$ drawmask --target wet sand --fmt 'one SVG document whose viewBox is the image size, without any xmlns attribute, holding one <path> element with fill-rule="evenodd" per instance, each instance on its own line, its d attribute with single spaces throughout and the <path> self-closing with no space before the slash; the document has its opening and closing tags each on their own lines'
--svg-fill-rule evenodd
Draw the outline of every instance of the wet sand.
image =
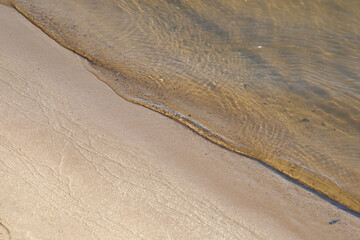
<svg viewBox="0 0 360 240">
<path fill-rule="evenodd" d="M 0 180 L 0 239 L 323 239 L 357 239 L 360 233 L 360 219 L 288 180 L 254 160 L 235 154 L 210 143 L 176 122 L 152 111 L 125 101 L 86 69 L 86 63 L 82 58 L 60 46 L 11 8 L 0 6 Z"/>
<path fill-rule="evenodd" d="M 271 0 L 264 4 L 264 0 L 239 1 L 205 0 L 161 0 L 157 1 L 127 0 L 68 0 L 59 5 L 59 0 L 13 0 L 13 6 L 29 20 L 62 46 L 75 52 L 92 62 L 96 76 L 107 84 L 120 96 L 131 102 L 141 105 L 177 120 L 211 141 L 230 150 L 259 160 L 320 193 L 353 210 L 360 213 L 360 173 L 359 157 L 360 135 L 360 92 L 359 83 L 360 36 L 357 30 L 360 20 L 360 1 L 352 0 L 303 1 Z"/>
</svg>

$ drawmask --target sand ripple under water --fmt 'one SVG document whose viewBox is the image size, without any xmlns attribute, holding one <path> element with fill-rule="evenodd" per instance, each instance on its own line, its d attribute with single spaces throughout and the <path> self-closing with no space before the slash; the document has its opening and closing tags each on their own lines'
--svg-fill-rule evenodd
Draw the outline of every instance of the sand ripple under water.
<svg viewBox="0 0 360 240">
<path fill-rule="evenodd" d="M 266 1 L 172 0 L 149 1 L 141 0 L 124 1 L 114 0 L 70 0 L 66 1 L 14 0 L 13 6 L 59 43 L 85 57 L 91 62 L 95 74 L 121 96 L 130 101 L 140 104 L 169 116 L 188 126 L 210 140 L 236 152 L 258 159 L 293 178 L 355 211 L 360 212 L 360 115 L 360 16 L 360 2 L 355 0 L 344 1 L 338 0 L 319 1 L 301 0 L 297 1 L 277 0 Z"/>
</svg>

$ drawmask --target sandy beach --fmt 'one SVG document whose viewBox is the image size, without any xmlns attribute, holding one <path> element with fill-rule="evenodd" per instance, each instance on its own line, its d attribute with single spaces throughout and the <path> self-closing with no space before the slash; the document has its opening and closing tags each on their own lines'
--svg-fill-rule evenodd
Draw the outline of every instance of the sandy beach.
<svg viewBox="0 0 360 240">
<path fill-rule="evenodd" d="M 314 193 L 287 179 L 255 160 L 231 152 L 207 141 L 179 123 L 145 108 L 125 101 L 87 70 L 87 61 L 59 45 L 12 8 L 0 5 L 0 224 L 0 239 L 324 239 L 360 239 L 360 217 L 338 207 Z"/>
</svg>

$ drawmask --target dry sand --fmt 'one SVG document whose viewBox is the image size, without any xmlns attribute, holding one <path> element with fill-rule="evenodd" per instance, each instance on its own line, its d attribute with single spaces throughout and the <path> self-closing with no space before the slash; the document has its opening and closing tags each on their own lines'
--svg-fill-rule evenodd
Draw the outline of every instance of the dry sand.
<svg viewBox="0 0 360 240">
<path fill-rule="evenodd" d="M 344 211 L 253 160 L 228 151 L 208 142 L 183 126 L 157 113 L 125 101 L 84 68 L 85 60 L 60 46 L 10 7 L 0 6 L 0 222 L 0 239 L 323 239 L 360 239 L 360 221 L 358 217 Z M 328 223 L 339 219 L 334 225 Z"/>
</svg>

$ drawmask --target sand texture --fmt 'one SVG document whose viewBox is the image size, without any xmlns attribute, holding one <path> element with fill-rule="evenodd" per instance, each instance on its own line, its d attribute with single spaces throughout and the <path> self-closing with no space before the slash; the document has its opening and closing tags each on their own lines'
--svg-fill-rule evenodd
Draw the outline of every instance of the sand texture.
<svg viewBox="0 0 360 240">
<path fill-rule="evenodd" d="M 68 0 L 64 1 L 52 0 L 13 0 L 14 7 L 30 21 L 62 46 L 75 52 L 92 62 L 97 71 L 95 75 L 106 83 L 120 96 L 131 102 L 145 106 L 180 122 L 211 141 L 228 149 L 259 160 L 307 186 L 360 214 L 360 166 L 359 162 L 360 130 L 360 89 L 359 82 L 360 50 L 360 35 L 357 27 L 360 20 L 360 0 L 297 1 L 281 0 L 253 0 L 249 1 L 215 0 L 162 0 L 154 1 L 132 0 Z"/>
<path fill-rule="evenodd" d="M 360 223 L 359 218 L 335 206 L 309 191 L 288 180 L 254 160 L 235 154 L 210 143 L 176 122 L 152 111 L 125 101 L 87 70 L 85 60 L 60 46 L 10 7 L 0 6 L 0 210 L 0 239 L 258 239 L 359 239 Z M 328 222 L 340 219 L 334 225 Z"/>
</svg>

